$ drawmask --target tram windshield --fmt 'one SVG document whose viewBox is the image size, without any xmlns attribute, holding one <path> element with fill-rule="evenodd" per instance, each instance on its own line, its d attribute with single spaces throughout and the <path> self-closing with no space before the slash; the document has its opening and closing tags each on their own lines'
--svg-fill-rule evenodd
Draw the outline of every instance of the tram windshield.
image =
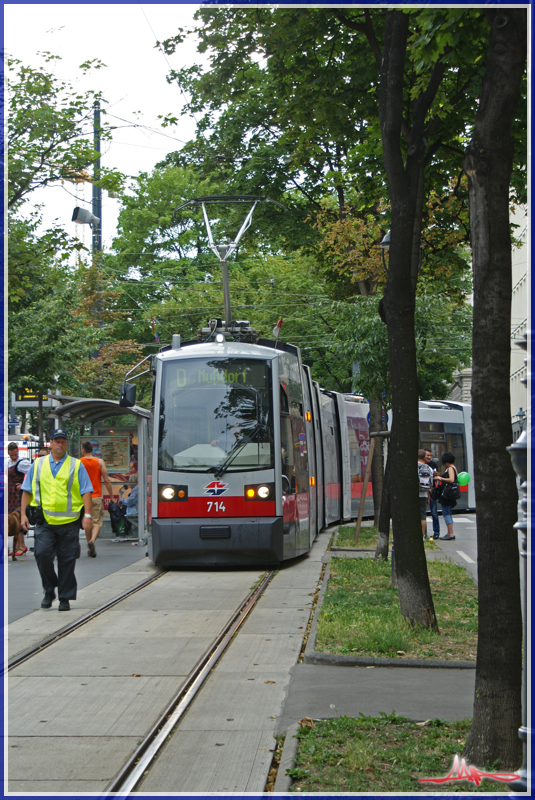
<svg viewBox="0 0 535 800">
<path fill-rule="evenodd" d="M 273 441 L 271 373 L 270 364 L 264 360 L 234 358 L 199 359 L 164 362 L 163 369 L 159 422 L 159 468 L 171 471 L 213 472 L 240 471 L 273 467 Z"/>
</svg>

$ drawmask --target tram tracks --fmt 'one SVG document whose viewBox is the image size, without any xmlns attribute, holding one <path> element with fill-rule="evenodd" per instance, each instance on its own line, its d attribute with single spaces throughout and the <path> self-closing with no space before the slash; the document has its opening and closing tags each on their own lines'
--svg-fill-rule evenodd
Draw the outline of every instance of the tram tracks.
<svg viewBox="0 0 535 800">
<path fill-rule="evenodd" d="M 103 796 L 107 797 L 113 794 L 127 794 L 133 791 L 147 771 L 170 734 L 200 690 L 238 630 L 273 578 L 275 570 L 265 576 L 253 590 L 217 637 L 212 646 L 194 668 L 181 688 L 176 694 L 132 755 L 114 779 Z"/>
<path fill-rule="evenodd" d="M 10 671 L 19 666 L 56 642 L 72 633 L 132 595 L 138 592 L 159 579 L 168 571 L 163 570 L 157 574 L 151 576 L 133 587 L 126 590 L 95 609 L 91 610 L 86 614 L 53 633 L 9 659 L 3 672 Z"/>
<path fill-rule="evenodd" d="M 239 604 L 236 610 L 227 621 L 221 620 L 222 628 L 212 641 L 182 682 L 179 690 L 169 694 L 162 705 L 164 710 L 159 714 L 148 732 L 130 755 L 122 766 L 111 780 L 109 774 L 105 785 L 99 792 L 105 796 L 118 792 L 127 794 L 133 790 L 147 771 L 174 727 L 185 713 L 254 606 L 269 584 L 276 572 L 260 575 L 259 583 L 252 588 L 243 600 L 236 599 Z M 13 656 L 7 663 L 5 669 L 16 676 L 16 669 L 56 643 L 61 647 L 61 641 L 90 622 L 117 606 L 123 601 L 146 588 L 165 575 L 169 575 L 169 571 L 165 570 L 144 580 L 113 598 L 25 650 Z M 69 647 L 68 641 L 63 646 Z M 18 748 L 25 745 L 16 744 Z"/>
</svg>

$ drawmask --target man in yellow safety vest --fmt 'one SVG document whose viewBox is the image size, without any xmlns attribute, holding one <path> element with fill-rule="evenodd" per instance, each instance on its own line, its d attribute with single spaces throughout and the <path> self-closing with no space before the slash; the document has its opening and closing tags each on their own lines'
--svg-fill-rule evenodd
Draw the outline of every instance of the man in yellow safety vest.
<svg viewBox="0 0 535 800">
<path fill-rule="evenodd" d="M 82 461 L 67 455 L 68 440 L 66 430 L 56 429 L 50 438 L 51 453 L 34 461 L 22 484 L 21 517 L 21 527 L 28 531 L 30 525 L 27 514 L 28 505 L 35 515 L 35 533 L 34 552 L 45 594 L 40 607 L 44 609 L 51 608 L 58 587 L 59 611 L 70 610 L 70 599 L 76 599 L 77 585 L 75 575 L 75 563 L 80 554 L 79 529 L 90 530 L 92 526 L 91 512 L 93 487 Z M 54 568 L 54 558 L 58 561 L 58 574 Z"/>
</svg>

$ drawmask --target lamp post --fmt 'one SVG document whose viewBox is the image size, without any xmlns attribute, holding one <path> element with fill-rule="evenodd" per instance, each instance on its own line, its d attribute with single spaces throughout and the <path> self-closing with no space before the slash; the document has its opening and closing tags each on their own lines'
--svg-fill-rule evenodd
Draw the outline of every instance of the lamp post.
<svg viewBox="0 0 535 800">
<path fill-rule="evenodd" d="M 97 154 L 97 158 L 94 164 L 92 190 L 92 208 L 93 216 L 98 222 L 92 225 L 92 245 L 93 259 L 102 249 L 102 190 L 100 186 L 95 183 L 100 179 L 101 175 L 100 146 L 100 132 L 101 128 L 100 115 L 100 103 L 97 99 L 94 104 L 94 149 Z"/>
<path fill-rule="evenodd" d="M 73 212 L 72 221 L 81 224 L 88 224 L 92 231 L 92 248 L 93 262 L 95 262 L 97 255 L 102 249 L 102 190 L 100 186 L 95 185 L 101 175 L 100 148 L 100 132 L 101 128 L 100 113 L 100 103 L 97 99 L 94 104 L 93 112 L 94 116 L 94 150 L 98 154 L 94 164 L 92 188 L 92 212 L 77 206 Z"/>
<path fill-rule="evenodd" d="M 389 253 L 390 241 L 390 230 L 388 230 L 384 237 L 379 245 L 381 249 L 382 261 L 384 272 L 388 272 L 387 262 L 385 257 L 385 253 Z"/>
<path fill-rule="evenodd" d="M 384 255 L 389 253 L 391 237 L 391 232 L 389 229 L 379 244 L 381 251 L 383 268 L 388 274 L 388 268 L 387 259 Z M 420 270 L 423 261 L 424 245 L 425 244 L 422 239 L 420 242 L 419 254 L 418 271 Z"/>
<path fill-rule="evenodd" d="M 519 532 L 521 595 L 523 626 L 523 656 L 522 679 L 522 724 L 519 730 L 519 736 L 523 744 L 523 761 L 518 780 L 508 784 L 514 796 L 526 793 L 528 789 L 527 748 L 528 737 L 531 740 L 531 731 L 527 726 L 527 681 L 528 619 L 529 607 L 527 601 L 528 518 L 527 448 L 528 437 L 526 430 L 522 430 L 521 434 L 515 442 L 507 449 L 511 456 L 513 467 L 518 477 L 519 491 L 519 518 L 514 529 Z M 523 342 L 517 343 L 522 349 L 527 350 L 527 337 L 525 333 Z M 527 414 L 520 409 L 519 416 L 522 426 Z M 527 377 L 521 380 L 527 384 Z"/>
</svg>

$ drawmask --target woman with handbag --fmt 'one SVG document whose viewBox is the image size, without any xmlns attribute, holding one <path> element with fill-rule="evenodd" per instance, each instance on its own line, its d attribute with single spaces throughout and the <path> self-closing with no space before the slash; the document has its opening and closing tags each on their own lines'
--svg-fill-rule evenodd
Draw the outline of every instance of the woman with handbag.
<svg viewBox="0 0 535 800">
<path fill-rule="evenodd" d="M 453 525 L 452 508 L 456 505 L 456 501 L 460 495 L 460 492 L 457 480 L 457 470 L 454 465 L 455 457 L 453 453 L 447 452 L 442 455 L 441 460 L 445 468 L 444 473 L 440 476 L 435 472 L 435 478 L 439 478 L 441 482 L 441 493 L 438 501 L 442 508 L 442 512 L 444 520 L 447 526 L 447 535 L 438 537 L 442 540 L 454 540 Z"/>
</svg>

